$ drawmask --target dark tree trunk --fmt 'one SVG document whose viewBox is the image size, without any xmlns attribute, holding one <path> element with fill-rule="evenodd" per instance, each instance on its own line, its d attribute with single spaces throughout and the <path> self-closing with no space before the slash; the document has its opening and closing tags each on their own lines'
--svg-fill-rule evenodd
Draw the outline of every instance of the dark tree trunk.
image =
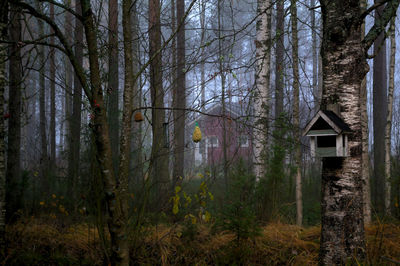
<svg viewBox="0 0 400 266">
<path fill-rule="evenodd" d="M 177 81 L 174 87 L 175 90 L 173 94 L 174 98 L 174 108 L 178 108 L 174 112 L 174 155 L 173 174 L 174 182 L 178 182 L 182 178 L 184 178 L 184 159 L 185 137 L 185 120 L 186 94 L 185 55 L 185 21 L 183 21 L 185 10 L 184 0 L 176 0 L 176 17 L 177 23 L 182 23 L 182 24 L 177 33 Z"/>
<path fill-rule="evenodd" d="M 109 0 L 109 7 L 108 36 L 108 97 L 107 111 L 110 134 L 110 139 L 112 147 L 113 159 L 114 170 L 116 171 L 118 167 L 119 136 L 119 82 L 118 69 L 119 65 L 118 54 L 118 0 Z"/>
<path fill-rule="evenodd" d="M 132 162 L 133 160 L 134 171 L 136 178 L 135 180 L 137 185 L 142 181 L 143 175 L 143 168 L 142 129 L 142 123 L 133 122 L 133 145 L 132 151 L 133 155 Z M 139 25 L 136 2 L 132 5 L 132 10 L 130 14 L 131 18 L 131 28 L 132 50 L 132 57 L 133 55 L 132 64 L 132 70 L 135 75 L 139 70 L 140 61 L 139 46 Z M 140 79 L 139 77 L 134 81 L 133 88 L 133 107 L 137 108 L 141 106 L 142 91 L 140 85 Z"/>
<path fill-rule="evenodd" d="M 21 16 L 20 9 L 14 5 L 10 5 L 10 20 L 9 37 L 12 42 L 9 47 L 9 73 L 13 73 L 9 75 L 9 100 L 8 139 L 7 162 L 6 185 L 7 183 L 6 198 L 7 205 L 6 212 L 8 222 L 15 215 L 15 211 L 21 208 L 21 198 L 20 169 L 21 128 L 21 98 L 22 76 L 22 69 L 21 52 L 19 44 L 21 40 Z"/>
<path fill-rule="evenodd" d="M 53 172 L 55 170 L 56 158 L 56 123 L 55 92 L 56 77 L 55 54 L 55 49 L 52 47 L 50 47 L 49 55 L 50 61 L 50 71 L 49 75 L 50 81 L 50 134 L 50 168 Z M 50 3 L 50 18 L 54 21 L 54 5 Z M 54 37 L 51 37 L 50 44 L 54 44 Z"/>
<path fill-rule="evenodd" d="M 276 61 L 275 68 L 275 119 L 278 119 L 283 111 L 283 101 L 284 69 L 285 65 L 284 60 L 284 52 L 285 54 L 284 47 L 284 1 L 277 1 L 276 4 L 277 9 L 276 20 L 276 50 L 275 63 Z"/>
<path fill-rule="evenodd" d="M 160 204 L 167 194 L 167 190 L 169 182 L 169 167 L 168 158 L 169 154 L 168 143 L 166 142 L 168 133 L 166 129 L 164 105 L 164 92 L 162 84 L 162 66 L 161 53 L 158 53 L 150 63 L 150 84 L 152 107 L 152 119 L 153 141 L 151 156 L 152 174 L 153 182 L 156 182 L 158 197 L 157 203 Z M 149 57 L 152 57 L 161 47 L 161 35 L 160 12 L 160 0 L 149 0 Z"/>
<path fill-rule="evenodd" d="M 296 223 L 298 226 L 302 226 L 303 214 L 302 191 L 301 168 L 302 157 L 301 148 L 300 135 L 300 114 L 299 110 L 300 106 L 300 94 L 299 71 L 298 41 L 297 16 L 297 11 L 296 0 L 291 0 L 291 17 L 292 39 L 292 57 L 293 67 L 292 65 L 293 73 L 293 121 L 294 133 L 295 139 L 299 141 L 296 145 L 295 150 L 295 164 L 296 168 L 295 181 L 296 187 L 295 191 L 296 205 Z"/>
<path fill-rule="evenodd" d="M 6 254 L 5 231 L 6 219 L 6 188 L 5 145 L 5 130 L 4 107 L 4 94 L 7 82 L 6 75 L 7 48 L 6 44 L 2 41 L 7 39 L 8 6 L 7 2 L 3 1 L 0 5 L 0 73 L 0 260 L 4 261 Z"/>
<path fill-rule="evenodd" d="M 383 214 L 384 208 L 384 199 L 385 191 L 384 187 L 385 181 L 385 133 L 387 109 L 387 74 L 386 45 L 384 33 L 381 33 L 374 43 L 374 51 L 375 57 L 373 61 L 373 126 L 374 150 L 374 174 L 373 199 L 376 210 L 379 214 Z M 375 19 L 379 20 L 382 15 L 382 13 L 384 6 L 380 6 L 375 12 Z M 375 0 L 375 4 L 381 0 Z"/>
<path fill-rule="evenodd" d="M 74 200 L 76 196 L 79 172 L 80 150 L 81 123 L 82 97 L 82 85 L 80 81 L 75 74 L 74 82 L 72 114 L 70 122 L 70 135 L 68 166 L 68 176 L 69 180 L 68 187 L 68 195 Z M 74 34 L 75 42 L 75 57 L 78 64 L 83 65 L 83 26 L 81 22 L 77 19 L 75 19 L 75 30 Z M 77 0 L 75 8 L 77 13 L 81 15 L 81 0 Z"/>
<path fill-rule="evenodd" d="M 65 97 L 64 102 L 65 100 L 65 118 L 63 130 L 62 134 L 64 134 L 63 139 L 63 146 L 70 150 L 69 144 L 71 119 L 72 111 L 72 104 L 73 72 L 72 67 L 68 59 L 68 56 L 65 56 L 64 62 L 65 64 Z M 73 20 L 72 15 L 68 12 L 66 12 L 65 17 L 64 25 L 65 29 L 65 35 L 68 43 L 72 43 L 72 34 L 73 30 L 72 24 Z M 70 0 L 66 0 L 65 3 L 68 7 L 72 7 L 71 6 Z"/>
</svg>

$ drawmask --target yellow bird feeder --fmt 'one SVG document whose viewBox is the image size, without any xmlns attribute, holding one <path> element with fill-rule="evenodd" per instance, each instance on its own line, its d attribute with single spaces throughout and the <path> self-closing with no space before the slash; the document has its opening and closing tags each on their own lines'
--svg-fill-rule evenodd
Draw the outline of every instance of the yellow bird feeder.
<svg viewBox="0 0 400 266">
<path fill-rule="evenodd" d="M 199 127 L 197 122 L 196 122 L 194 131 L 192 137 L 192 139 L 195 143 L 200 142 L 202 137 L 200 128 Z"/>
</svg>

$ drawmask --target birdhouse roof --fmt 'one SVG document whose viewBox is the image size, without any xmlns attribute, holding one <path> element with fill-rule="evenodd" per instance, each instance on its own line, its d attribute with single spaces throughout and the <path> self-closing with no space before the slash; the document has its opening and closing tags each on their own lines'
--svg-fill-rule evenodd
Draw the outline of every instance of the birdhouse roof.
<svg viewBox="0 0 400 266">
<path fill-rule="evenodd" d="M 310 130 L 327 129 L 326 127 L 328 127 L 334 131 L 336 135 L 343 133 L 347 133 L 351 131 L 350 127 L 335 113 L 332 111 L 324 110 L 320 110 L 311 120 L 307 125 L 304 130 L 303 136 L 307 135 L 308 134 Z"/>
</svg>

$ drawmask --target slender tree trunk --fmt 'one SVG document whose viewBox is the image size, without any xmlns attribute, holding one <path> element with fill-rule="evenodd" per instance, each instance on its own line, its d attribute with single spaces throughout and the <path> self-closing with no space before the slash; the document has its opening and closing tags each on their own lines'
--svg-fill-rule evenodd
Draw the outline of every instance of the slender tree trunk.
<svg viewBox="0 0 400 266">
<path fill-rule="evenodd" d="M 384 199 L 385 192 L 384 188 L 385 178 L 385 133 L 387 110 L 387 74 L 386 51 L 386 45 L 384 33 L 381 33 L 374 43 L 374 51 L 375 57 L 373 61 L 373 105 L 374 149 L 374 181 L 373 192 L 375 206 L 378 213 L 383 213 L 384 209 Z M 375 20 L 379 20 L 381 16 L 384 6 L 380 6 L 375 11 Z M 375 0 L 375 4 L 381 1 L 383 0 Z"/>
<path fill-rule="evenodd" d="M 177 76 L 177 81 L 174 87 L 175 91 L 173 94 L 175 99 L 174 100 L 175 105 L 173 107 L 178 109 L 174 111 L 174 157 L 173 174 L 174 182 L 178 182 L 180 178 L 184 178 L 184 160 L 185 138 L 185 119 L 186 97 L 185 52 L 185 21 L 183 21 L 185 10 L 184 0 L 176 0 L 176 17 L 177 23 L 182 23 L 182 24 L 177 33 L 177 70 L 176 68 Z"/>
<path fill-rule="evenodd" d="M 297 18 L 297 13 L 296 0 L 291 0 L 291 20 L 292 38 L 292 42 L 293 82 L 293 91 L 294 97 L 293 106 L 293 121 L 295 140 L 299 143 L 296 143 L 295 154 L 296 176 L 295 174 L 296 194 L 296 223 L 298 226 L 302 226 L 303 213 L 302 202 L 302 191 L 301 168 L 301 163 L 302 159 L 301 148 L 300 119 L 299 108 L 300 104 L 299 81 L 299 69 L 298 46 L 298 41 Z"/>
<path fill-rule="evenodd" d="M 224 24 L 221 12 L 223 8 L 224 1 L 218 1 L 217 11 L 218 21 L 218 62 L 219 70 L 221 81 L 221 89 L 222 119 L 222 129 L 223 133 L 222 138 L 223 138 L 222 142 L 223 158 L 223 173 L 225 184 L 225 188 L 228 189 L 228 165 L 227 150 L 228 148 L 226 126 L 226 105 L 225 98 L 226 76 L 224 70 L 224 62 L 225 58 L 223 49 L 227 49 L 223 44 L 223 37 L 222 33 L 224 30 Z"/>
<path fill-rule="evenodd" d="M 7 83 L 6 72 L 7 48 L 6 44 L 4 42 L 7 38 L 8 7 L 8 2 L 4 2 L 0 4 L 0 73 L 0 260 L 4 261 L 6 254 L 5 231 L 6 219 L 6 172 L 5 149 L 5 130 L 4 107 L 4 94 Z"/>
<path fill-rule="evenodd" d="M 268 102 L 269 100 L 269 82 L 270 60 L 270 35 L 271 1 L 269 0 L 258 0 L 257 5 L 257 12 L 259 16 L 257 23 L 256 57 L 256 89 L 254 97 L 254 105 L 255 127 L 253 131 L 254 167 L 255 174 L 257 179 L 263 178 L 266 172 L 266 154 L 265 147 L 267 144 L 269 124 L 268 126 L 269 110 Z"/>
<path fill-rule="evenodd" d="M 276 21 L 276 35 L 275 39 L 276 39 L 275 72 L 275 122 L 279 118 L 283 111 L 283 90 L 284 82 L 283 84 L 284 76 L 284 52 L 285 54 L 284 47 L 284 1 L 277 1 L 276 4 L 277 8 Z"/>
<path fill-rule="evenodd" d="M 136 184 L 139 184 L 139 182 L 143 177 L 143 167 L 142 144 L 142 123 L 136 123 L 136 121 L 133 125 L 133 141 L 134 167 L 134 171 L 136 175 Z M 133 73 L 137 73 L 139 70 L 140 59 L 139 50 L 139 27 L 138 20 L 137 7 L 136 3 L 133 3 L 131 14 L 131 24 L 132 52 L 133 58 L 132 63 Z M 133 100 L 134 108 L 137 108 L 141 106 L 141 95 L 140 80 L 135 80 L 133 86 Z"/>
<path fill-rule="evenodd" d="M 39 116 L 41 148 L 40 168 L 42 181 L 42 188 L 44 193 L 49 194 L 48 166 L 48 155 L 47 146 L 46 123 L 46 113 L 45 96 L 46 92 L 45 73 L 45 46 L 39 46 L 39 56 L 38 54 L 39 60 Z M 38 19 L 38 27 L 39 35 L 42 36 L 44 35 L 44 24 L 42 20 Z M 37 8 L 42 12 L 42 3 L 37 2 Z"/>
<path fill-rule="evenodd" d="M 9 75 L 9 109 L 8 132 L 7 166 L 6 180 L 8 191 L 6 191 L 7 212 L 6 213 L 8 221 L 21 206 L 20 183 L 20 159 L 21 137 L 21 97 L 22 75 L 22 70 L 21 51 L 18 43 L 21 41 L 21 14 L 19 8 L 11 4 L 10 7 L 10 20 L 9 39 L 13 42 L 10 46 L 9 55 L 9 73 L 13 73 Z"/>
<path fill-rule="evenodd" d="M 361 120 L 362 140 L 362 175 L 363 185 L 362 183 L 363 191 L 363 200 L 364 224 L 369 225 L 371 222 L 371 204 L 370 181 L 370 171 L 369 148 L 369 135 L 368 120 L 367 99 L 367 95 L 366 78 L 365 76 L 361 84 L 360 97 Z M 361 27 L 362 27 L 362 31 L 361 36 L 363 38 L 365 34 L 365 23 L 363 23 Z M 365 0 L 361 0 L 361 8 L 365 9 L 367 4 Z"/>
<path fill-rule="evenodd" d="M 126 257 L 129 253 L 127 250 L 127 239 L 126 224 L 127 222 L 125 212 L 127 208 L 125 194 L 126 190 L 125 180 L 119 181 L 118 186 L 113 164 L 110 138 L 105 105 L 103 97 L 103 92 L 101 84 L 99 64 L 99 58 L 97 45 L 96 30 L 94 24 L 94 20 L 89 0 L 81 0 L 81 5 L 86 39 L 89 58 L 90 74 L 90 83 L 91 89 L 88 97 L 90 102 L 92 113 L 92 128 L 95 138 L 97 153 L 97 158 L 100 167 L 104 190 L 105 199 L 107 203 L 109 216 L 108 223 L 111 241 L 111 265 L 126 265 Z"/>
<path fill-rule="evenodd" d="M 206 83 L 205 76 L 205 62 L 206 58 L 205 53 L 205 47 L 204 47 L 201 52 L 200 66 L 201 82 L 201 111 L 205 113 L 205 101 L 206 97 L 205 96 L 205 81 Z M 201 38 L 201 42 L 200 40 L 201 45 L 205 45 L 205 41 L 206 27 L 205 23 L 206 13 L 205 15 L 206 9 L 206 4 L 207 2 L 205 0 L 201 0 L 200 2 L 199 0 L 200 16 Z M 200 152 L 202 156 L 202 166 L 205 166 L 207 164 L 206 157 L 206 141 L 201 141 L 200 144 Z M 204 124 L 203 125 L 201 120 L 200 123 L 200 127 L 203 128 Z"/>
<path fill-rule="evenodd" d="M 75 74 L 74 85 L 72 109 L 72 116 L 70 122 L 70 140 L 69 147 L 68 170 L 68 176 L 69 180 L 68 187 L 68 194 L 74 200 L 77 192 L 77 188 L 79 172 L 80 150 L 81 123 L 82 101 L 82 85 L 80 81 Z M 75 30 L 74 34 L 75 44 L 75 56 L 78 64 L 83 65 L 83 26 L 81 22 L 77 19 L 75 19 Z M 76 0 L 75 11 L 79 14 L 81 14 L 81 0 Z"/>
<path fill-rule="evenodd" d="M 312 42 L 312 62 L 313 71 L 312 69 L 313 74 L 312 83 L 313 94 L 314 100 L 315 112 L 317 112 L 319 108 L 319 102 L 320 100 L 318 96 L 319 96 L 318 89 L 318 65 L 317 44 L 317 37 L 316 33 L 317 29 L 316 27 L 315 8 L 315 0 L 310 0 L 311 14 L 311 20 Z"/>
<path fill-rule="evenodd" d="M 72 112 L 72 88 L 73 76 L 72 67 L 68 59 L 68 56 L 65 56 L 64 60 L 65 68 L 65 97 L 64 101 L 65 101 L 64 129 L 62 133 L 63 135 L 63 146 L 68 148 L 66 149 L 70 149 L 72 147 L 68 147 L 70 135 L 70 123 Z M 72 43 L 71 32 L 72 34 L 72 23 L 73 19 L 71 13 L 67 12 L 65 14 L 65 19 L 64 23 L 65 31 L 64 33 L 68 41 L 68 43 Z M 71 0 L 66 0 L 64 4 L 71 8 Z"/>
<path fill-rule="evenodd" d="M 164 92 L 162 84 L 162 66 L 161 53 L 158 53 L 150 64 L 150 84 L 152 107 L 152 119 L 153 141 L 151 156 L 152 170 L 152 177 L 158 188 L 158 204 L 167 194 L 169 179 L 168 147 L 166 142 L 167 134 L 165 121 L 164 100 Z M 149 53 L 149 57 L 152 57 L 161 47 L 161 35 L 160 12 L 160 0 L 149 0 L 149 44 L 150 48 Z"/>
<path fill-rule="evenodd" d="M 114 168 L 116 171 L 118 167 L 119 123 L 119 84 L 118 69 L 119 65 L 118 54 L 118 0 L 109 0 L 108 12 L 108 57 L 108 98 L 107 111 L 110 133 L 113 157 L 113 162 Z"/>
<path fill-rule="evenodd" d="M 392 18 L 390 26 L 390 43 L 391 45 L 389 75 L 389 82 L 388 105 L 388 109 L 386 123 L 385 146 L 386 146 L 385 153 L 385 215 L 391 215 L 391 162 L 391 141 L 392 121 L 393 103 L 394 83 L 396 46 L 395 33 L 395 18 Z"/>
<path fill-rule="evenodd" d="M 50 130 L 49 128 L 50 134 L 50 168 L 52 172 L 55 170 L 56 158 L 56 123 L 55 119 L 56 115 L 55 100 L 56 69 L 55 62 L 55 49 L 52 47 L 49 48 L 50 70 L 49 76 L 50 78 Z M 54 21 L 54 5 L 50 3 L 50 18 Z M 50 37 L 50 44 L 54 45 L 54 37 Z"/>
</svg>

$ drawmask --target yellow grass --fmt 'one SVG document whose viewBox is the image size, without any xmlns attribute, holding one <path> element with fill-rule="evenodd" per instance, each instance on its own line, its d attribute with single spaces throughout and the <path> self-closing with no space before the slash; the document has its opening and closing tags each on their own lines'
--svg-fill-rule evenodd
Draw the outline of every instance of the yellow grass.
<svg viewBox="0 0 400 266">
<path fill-rule="evenodd" d="M 210 227 L 206 225 L 197 225 L 196 232 L 191 239 L 187 233 L 187 228 L 181 225 L 168 226 L 163 225 L 144 227 L 136 238 L 135 242 L 131 235 L 132 242 L 131 259 L 135 264 L 156 265 L 201 265 L 232 264 L 236 262 L 247 265 L 318 265 L 318 260 L 320 227 L 303 228 L 292 225 L 278 223 L 274 223 L 263 227 L 260 235 L 251 240 L 244 240 L 237 242 L 234 235 L 229 232 L 220 232 L 212 233 Z M 87 265 L 103 265 L 103 249 L 97 231 L 93 225 L 79 224 L 68 227 L 63 227 L 56 223 L 52 223 L 48 220 L 31 218 L 7 227 L 7 237 L 10 244 L 8 248 L 9 254 L 8 263 L 12 264 L 16 257 L 28 252 L 51 256 L 55 254 L 61 254 L 72 261 L 77 263 L 83 259 L 87 260 Z M 366 228 L 366 235 L 368 263 L 375 265 L 394 265 L 394 261 L 400 261 L 400 226 L 393 224 L 375 224 Z"/>
</svg>

